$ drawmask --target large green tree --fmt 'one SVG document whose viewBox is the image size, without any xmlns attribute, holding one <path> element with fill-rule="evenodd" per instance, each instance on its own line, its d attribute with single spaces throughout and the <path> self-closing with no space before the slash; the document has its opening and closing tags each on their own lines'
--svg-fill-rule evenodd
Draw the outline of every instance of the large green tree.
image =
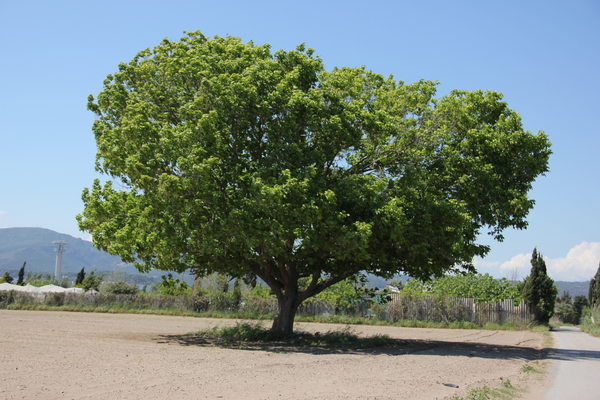
<svg viewBox="0 0 600 400">
<path fill-rule="evenodd" d="M 538 307 L 541 311 L 539 318 L 542 322 L 548 322 L 554 311 L 556 299 L 558 292 L 553 280 L 547 274 L 547 268 L 542 255 L 537 252 L 537 248 L 534 248 L 531 261 L 532 268 L 529 276 L 525 278 L 522 288 L 522 295 L 527 305 Z"/>
<path fill-rule="evenodd" d="M 337 68 L 326 72 L 320 59 L 302 45 L 293 50 L 272 53 L 269 46 L 246 43 L 235 37 L 208 38 L 195 31 L 176 41 L 164 40 L 156 48 L 143 50 L 129 63 L 120 64 L 116 73 L 108 76 L 98 97 L 89 96 L 88 108 L 98 116 L 92 127 L 98 147 L 96 169 L 114 179 L 103 184 L 98 180 L 83 193 L 84 211 L 78 218 L 80 228 L 91 233 L 95 246 L 136 264 L 142 272 L 153 268 L 178 271 L 189 269 L 199 275 L 216 272 L 239 278 L 252 271 L 269 285 L 279 301 L 272 329 L 276 331 L 292 332 L 294 316 L 301 302 L 343 279 L 364 271 L 388 278 L 399 272 L 423 279 L 452 270 L 473 271 L 472 257 L 485 255 L 490 248 L 475 241 L 485 229 L 499 241 L 505 227 L 526 228 L 526 216 L 534 203 L 527 195 L 535 178 L 546 171 L 551 146 L 546 136 L 523 131 L 519 115 L 507 107 L 500 94 L 487 91 L 456 91 L 435 99 L 436 83 L 428 81 L 406 84 L 361 68 Z M 297 285 L 301 278 L 309 278 L 308 286 Z"/>
</svg>

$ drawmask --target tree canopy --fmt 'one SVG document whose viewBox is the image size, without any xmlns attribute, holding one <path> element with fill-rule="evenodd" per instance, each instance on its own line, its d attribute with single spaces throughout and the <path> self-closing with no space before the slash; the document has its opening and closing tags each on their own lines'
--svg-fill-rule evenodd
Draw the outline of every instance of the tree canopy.
<svg viewBox="0 0 600 400">
<path fill-rule="evenodd" d="M 321 59 L 302 45 L 290 51 L 271 52 L 269 45 L 255 45 L 230 36 L 209 38 L 196 31 L 177 41 L 164 40 L 156 48 L 143 50 L 104 81 L 104 88 L 96 98 L 90 95 L 87 108 L 97 115 L 93 127 L 98 149 L 95 168 L 112 179 L 103 184 L 98 179 L 83 193 L 84 211 L 78 217 L 80 229 L 91 232 L 95 246 L 136 265 L 142 272 L 153 268 L 178 271 L 189 269 L 199 275 L 218 272 L 241 278 L 250 271 L 265 281 L 276 295 L 280 306 L 272 329 L 291 332 L 295 310 L 302 301 L 361 270 L 388 278 L 397 272 L 424 279 L 457 270 L 474 271 L 471 258 L 487 254 L 489 247 L 476 242 L 478 235 L 486 231 L 501 241 L 504 228 L 526 228 L 526 217 L 534 202 L 527 195 L 535 178 L 546 171 L 551 148 L 546 134 L 524 131 L 518 114 L 507 106 L 499 93 L 488 91 L 455 91 L 436 99 L 436 82 L 422 80 L 410 85 L 359 67 L 325 70 Z M 308 277 L 311 283 L 301 289 L 297 281 Z"/>
<path fill-rule="evenodd" d="M 510 282 L 506 278 L 496 279 L 488 274 L 483 274 L 468 273 L 470 274 L 448 275 L 425 282 L 411 278 L 404 286 L 403 291 L 436 294 L 451 297 L 473 298 L 477 302 L 492 302 L 509 299 L 518 303 L 521 299 L 521 295 L 517 287 Z"/>
</svg>

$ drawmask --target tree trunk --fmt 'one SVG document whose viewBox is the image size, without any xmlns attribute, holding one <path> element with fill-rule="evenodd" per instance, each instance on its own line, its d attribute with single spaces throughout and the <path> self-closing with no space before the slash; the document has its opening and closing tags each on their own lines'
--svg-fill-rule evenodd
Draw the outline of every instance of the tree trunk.
<svg viewBox="0 0 600 400">
<path fill-rule="evenodd" d="M 298 293 L 288 294 L 289 295 L 281 294 L 278 298 L 277 310 L 271 330 L 273 332 L 284 334 L 289 334 L 293 333 L 293 327 L 295 315 L 300 304 Z"/>
</svg>

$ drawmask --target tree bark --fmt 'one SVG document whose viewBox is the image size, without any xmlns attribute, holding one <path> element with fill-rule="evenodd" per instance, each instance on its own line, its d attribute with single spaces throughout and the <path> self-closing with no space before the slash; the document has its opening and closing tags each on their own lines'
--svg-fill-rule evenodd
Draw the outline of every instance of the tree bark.
<svg viewBox="0 0 600 400">
<path fill-rule="evenodd" d="M 278 300 L 277 309 L 271 330 L 272 332 L 284 334 L 289 334 L 293 333 L 293 328 L 295 315 L 300 304 L 298 293 L 293 293 L 289 294 L 283 293 L 278 296 Z"/>
<path fill-rule="evenodd" d="M 277 297 L 278 302 L 276 313 L 271 330 L 273 332 L 284 334 L 289 334 L 293 333 L 294 319 L 299 306 L 305 300 L 317 294 L 336 283 L 352 275 L 352 272 L 347 272 L 336 276 L 330 277 L 324 281 L 319 283 L 319 279 L 321 275 L 321 271 L 314 271 L 309 287 L 300 291 L 298 289 L 298 276 L 294 275 L 292 278 L 287 280 L 287 285 L 279 283 L 278 279 L 268 274 L 264 274 L 261 269 L 252 270 L 265 281 L 271 288 Z"/>
</svg>

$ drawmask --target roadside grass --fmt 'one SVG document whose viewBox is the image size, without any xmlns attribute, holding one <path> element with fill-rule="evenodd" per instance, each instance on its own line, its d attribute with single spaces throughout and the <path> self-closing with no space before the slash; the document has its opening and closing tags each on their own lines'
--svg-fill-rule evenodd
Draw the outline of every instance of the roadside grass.
<svg viewBox="0 0 600 400">
<path fill-rule="evenodd" d="M 591 323 L 586 325 L 584 324 L 581 325 L 581 329 L 587 333 L 595 337 L 600 337 L 600 326 L 596 324 L 591 324 Z"/>
<path fill-rule="evenodd" d="M 469 391 L 466 397 L 456 396 L 451 399 L 453 400 L 496 400 L 494 399 L 506 400 L 522 397 L 528 390 L 514 386 L 509 379 L 503 379 L 500 387 L 494 388 L 486 385 Z M 532 361 L 523 365 L 521 369 L 521 373 L 526 374 L 546 374 L 548 362 Z"/>
<path fill-rule="evenodd" d="M 528 330 L 535 332 L 545 332 L 548 336 L 551 329 L 551 328 L 548 324 L 542 323 L 532 323 L 528 325 Z"/>
<path fill-rule="evenodd" d="M 378 335 L 362 337 L 353 332 L 350 326 L 346 326 L 339 330 L 322 333 L 318 332 L 312 333 L 299 331 L 289 334 L 274 333 L 260 323 L 240 322 L 231 327 L 215 327 L 205 330 L 184 335 L 189 339 L 200 339 L 221 347 L 229 347 L 242 349 L 252 347 L 309 348 L 336 350 L 342 349 L 347 350 L 394 346 L 398 341 L 386 335 Z"/>
<path fill-rule="evenodd" d="M 515 397 L 519 397 L 524 391 L 524 390 L 513 386 L 509 379 L 502 381 L 502 387 L 498 388 L 492 388 L 488 386 L 471 390 L 466 397 L 461 397 L 457 396 L 453 397 L 453 400 L 480 400 L 503 399 L 511 399 Z"/>
<path fill-rule="evenodd" d="M 544 374 L 547 372 L 546 367 L 547 367 L 547 363 L 541 363 L 538 361 L 534 361 L 524 364 L 521 370 L 522 373 L 527 373 Z"/>
<path fill-rule="evenodd" d="M 543 332 L 544 337 L 544 341 L 543 345 L 545 349 L 553 348 L 554 346 L 554 338 L 551 334 L 551 329 L 547 329 L 549 330 Z"/>
<path fill-rule="evenodd" d="M 580 328 L 585 332 L 591 335 L 596 337 L 600 337 L 600 308 L 588 308 L 584 309 L 582 321 Z"/>
</svg>

